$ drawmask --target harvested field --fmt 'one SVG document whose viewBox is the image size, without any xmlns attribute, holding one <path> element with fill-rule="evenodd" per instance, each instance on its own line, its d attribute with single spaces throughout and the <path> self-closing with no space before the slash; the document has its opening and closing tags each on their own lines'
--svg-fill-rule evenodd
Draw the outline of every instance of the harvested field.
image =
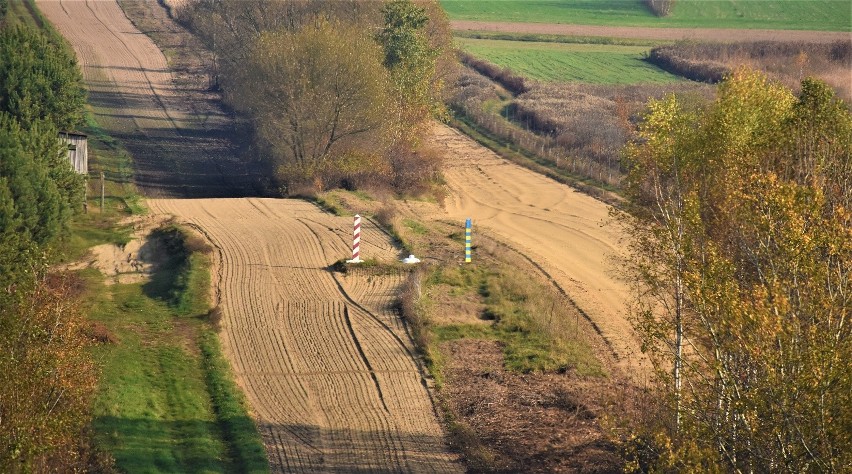
<svg viewBox="0 0 852 474">
<path fill-rule="evenodd" d="M 529 258 L 570 296 L 607 342 L 618 360 L 618 367 L 642 380 L 650 367 L 639 349 L 639 342 L 627 318 L 628 285 L 618 279 L 618 264 L 624 237 L 609 221 L 607 205 L 571 188 L 504 160 L 454 129 L 437 124 L 434 134 L 434 144 L 446 151 L 445 177 L 451 192 L 446 201 L 446 215 L 461 222 L 468 217 L 473 219 L 475 243 L 477 228 L 486 228 L 501 240 Z"/>
<path fill-rule="evenodd" d="M 203 104 L 191 91 L 178 87 L 165 56 L 149 38 L 136 29 L 115 1 L 38 0 L 38 7 L 75 50 L 89 91 L 89 100 L 95 120 L 110 135 L 120 140 L 133 157 L 136 182 L 146 196 L 206 197 L 257 195 L 258 171 L 236 159 L 234 123 L 213 100 Z"/>
<path fill-rule="evenodd" d="M 449 453 L 413 347 L 395 308 L 396 295 L 404 277 L 401 273 L 380 274 L 364 267 L 343 276 L 329 271 L 330 265 L 350 252 L 351 218 L 333 216 L 304 201 L 261 199 L 149 200 L 152 213 L 171 214 L 199 229 L 208 237 L 219 253 L 218 282 L 223 345 L 254 412 L 274 471 L 299 472 L 349 472 L 366 470 L 388 472 L 456 472 L 462 470 Z M 365 219 L 362 232 L 362 254 L 389 262 L 400 257 L 389 236 Z"/>
<path fill-rule="evenodd" d="M 810 31 L 790 30 L 727 29 L 719 28 L 665 28 L 579 25 L 544 23 L 523 23 L 453 20 L 450 27 L 457 30 L 561 35 L 570 36 L 589 36 L 657 40 L 691 40 L 729 42 L 750 41 L 795 41 L 825 43 L 852 40 L 852 34 L 845 32 Z"/>
</svg>

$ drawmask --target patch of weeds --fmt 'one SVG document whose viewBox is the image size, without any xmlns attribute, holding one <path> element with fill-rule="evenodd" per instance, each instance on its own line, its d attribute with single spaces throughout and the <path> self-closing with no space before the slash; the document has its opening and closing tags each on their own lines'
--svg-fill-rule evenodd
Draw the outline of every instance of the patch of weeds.
<svg viewBox="0 0 852 474">
<path fill-rule="evenodd" d="M 208 292 L 210 285 L 210 277 L 209 273 L 210 261 L 208 254 L 211 248 L 208 244 L 185 229 L 174 225 L 168 225 L 154 231 L 151 236 L 151 240 L 158 240 L 163 246 L 169 257 L 166 264 L 161 266 L 144 288 L 148 295 L 167 301 L 180 316 L 202 316 L 209 312 Z"/>
<path fill-rule="evenodd" d="M 72 261 L 80 259 L 91 247 L 102 244 L 114 244 L 123 248 L 131 239 L 132 227 L 128 225 L 122 226 L 116 226 L 114 217 L 98 213 L 76 215 L 69 225 L 70 231 L 68 236 L 63 242 L 61 249 L 63 260 Z"/>
<path fill-rule="evenodd" d="M 356 190 L 349 191 L 349 193 L 363 201 L 371 202 L 374 201 L 374 198 L 364 190 L 360 190 L 356 189 Z"/>
<path fill-rule="evenodd" d="M 426 286 L 446 285 L 450 287 L 449 295 L 468 298 L 476 296 L 485 306 L 480 318 L 492 324 L 462 324 L 434 325 L 429 328 L 437 344 L 458 339 L 486 339 L 500 341 L 504 354 L 504 364 L 507 370 L 524 373 L 535 372 L 563 372 L 573 368 L 583 375 L 604 376 L 604 371 L 586 342 L 579 338 L 575 318 L 570 317 L 568 304 L 553 289 L 538 281 L 532 279 L 521 270 L 504 264 L 498 264 L 487 267 L 476 265 L 437 266 L 426 279 Z"/>
<path fill-rule="evenodd" d="M 399 262 L 388 262 L 380 261 L 374 258 L 369 258 L 357 263 L 348 263 L 346 258 L 338 260 L 327 268 L 331 271 L 344 274 L 356 272 L 360 274 L 375 275 L 392 275 L 397 274 L 403 271 L 411 271 L 405 265 Z"/>
<path fill-rule="evenodd" d="M 424 235 L 429 231 L 424 225 L 417 221 L 410 219 L 403 219 L 402 224 L 409 229 L 416 235 Z"/>
<path fill-rule="evenodd" d="M 314 203 L 324 211 L 328 212 L 336 216 L 346 216 L 348 214 L 339 201 L 335 196 L 329 194 L 325 196 L 313 196 L 307 199 Z"/>
<path fill-rule="evenodd" d="M 436 267 L 426 280 L 426 285 L 437 285 L 442 284 L 452 287 L 451 294 L 456 295 L 479 292 L 481 287 L 487 276 L 487 272 L 482 266 L 475 265 L 448 265 Z"/>
</svg>

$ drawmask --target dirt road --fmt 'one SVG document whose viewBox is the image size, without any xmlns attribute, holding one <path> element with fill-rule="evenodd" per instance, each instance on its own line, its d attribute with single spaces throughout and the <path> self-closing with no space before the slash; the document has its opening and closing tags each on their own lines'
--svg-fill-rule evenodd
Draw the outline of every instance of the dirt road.
<svg viewBox="0 0 852 474">
<path fill-rule="evenodd" d="M 88 89 L 94 117 L 110 136 L 118 138 L 133 156 L 136 182 L 146 196 L 205 197 L 257 195 L 256 183 L 258 171 L 237 161 L 234 150 L 233 121 L 215 104 L 207 104 L 203 113 L 199 114 L 197 101 L 190 97 L 190 91 L 177 87 L 166 58 L 151 40 L 135 28 L 114 0 L 37 0 L 37 6 L 74 48 Z"/>
<path fill-rule="evenodd" d="M 223 316 L 222 343 L 259 423 L 274 472 L 457 472 L 461 470 L 447 446 L 411 343 L 393 306 L 403 275 L 333 275 L 325 267 L 349 253 L 351 220 L 331 216 L 302 201 L 250 199 L 149 200 L 152 216 L 174 214 L 207 235 L 219 251 L 218 286 Z M 196 105 L 188 103 L 186 91 L 178 88 L 164 56 L 148 37 L 137 30 L 114 0 L 39 0 L 38 7 L 75 48 L 89 90 L 96 120 L 110 135 L 118 137 L 133 155 L 138 184 L 148 196 L 208 196 L 249 194 L 249 169 L 238 166 L 228 136 L 229 118 L 213 109 L 199 116 Z M 367 222 L 364 228 L 362 254 L 388 260 L 399 258 L 388 237 Z"/>
<path fill-rule="evenodd" d="M 623 237 L 609 221 L 607 205 L 571 188 L 504 160 L 459 132 L 443 125 L 437 125 L 434 134 L 435 143 L 446 151 L 445 177 L 451 193 L 446 202 L 446 215 L 460 222 L 471 217 L 475 228 L 484 228 L 540 265 L 569 296 L 597 327 L 614 352 L 622 369 L 635 374 L 649 367 L 645 358 L 639 351 L 639 343 L 626 316 L 626 303 L 630 297 L 627 285 L 618 279 L 618 263 Z"/>
<path fill-rule="evenodd" d="M 351 219 L 332 216 L 303 201 L 262 199 L 148 200 L 153 213 L 174 215 L 203 231 L 218 250 L 221 297 L 223 346 L 254 410 L 274 472 L 459 472 L 461 468 L 449 454 L 428 393 L 412 353 L 412 345 L 393 306 L 403 275 L 333 274 L 326 267 L 350 253 Z M 362 254 L 387 261 L 399 258 L 389 238 L 369 221 L 363 221 Z"/>
<path fill-rule="evenodd" d="M 559 35 L 574 36 L 591 36 L 659 40 L 693 40 L 731 42 L 740 41 L 798 41 L 824 43 L 839 41 L 852 41 L 852 34 L 845 32 L 835 32 L 783 30 L 735 29 L 709 28 L 660 28 L 580 25 L 562 24 L 471 21 L 456 20 L 451 22 L 452 29 L 457 30 Z"/>
</svg>

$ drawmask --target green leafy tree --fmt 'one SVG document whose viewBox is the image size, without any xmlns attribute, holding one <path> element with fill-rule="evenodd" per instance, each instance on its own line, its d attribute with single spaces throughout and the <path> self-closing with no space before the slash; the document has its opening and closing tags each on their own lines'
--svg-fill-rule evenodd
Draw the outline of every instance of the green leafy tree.
<svg viewBox="0 0 852 474">
<path fill-rule="evenodd" d="M 852 379 L 847 362 L 852 355 L 849 323 L 852 238 L 848 206 L 852 139 L 852 118 L 847 108 L 821 82 L 806 80 L 799 98 L 755 71 L 738 70 L 720 86 L 718 99 L 710 105 L 691 107 L 674 96 L 652 102 L 636 142 L 627 149 L 628 187 L 637 218 L 629 220 L 635 236 L 631 275 L 637 283 L 637 326 L 656 363 L 672 417 L 652 434 L 656 468 L 695 471 L 716 470 L 758 472 L 842 471 L 850 467 Z"/>
<path fill-rule="evenodd" d="M 419 124 L 432 115 L 444 111 L 440 98 L 440 81 L 436 79 L 436 68 L 444 45 L 437 45 L 430 41 L 428 25 L 431 20 L 425 8 L 418 5 L 410 0 L 393 0 L 383 5 L 384 26 L 377 36 L 377 40 L 382 46 L 384 53 L 384 65 L 390 71 L 395 90 L 394 92 L 400 103 L 396 110 L 407 116 L 401 117 L 400 124 Z"/>
<path fill-rule="evenodd" d="M 383 169 L 381 158 L 389 143 L 386 134 L 393 115 L 388 113 L 387 73 L 381 64 L 379 46 L 353 26 L 321 21 L 294 32 L 284 31 L 261 34 L 245 64 L 232 75 L 235 84 L 228 87 L 227 95 L 237 109 L 251 116 L 256 132 L 273 156 L 281 178 L 288 182 L 315 178 L 319 188 L 339 185 L 341 179 L 364 173 L 381 173 Z"/>
</svg>

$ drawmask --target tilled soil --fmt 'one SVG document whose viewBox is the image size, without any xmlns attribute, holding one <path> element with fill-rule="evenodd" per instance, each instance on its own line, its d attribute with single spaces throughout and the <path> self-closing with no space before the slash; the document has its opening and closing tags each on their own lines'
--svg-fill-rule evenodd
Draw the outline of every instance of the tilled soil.
<svg viewBox="0 0 852 474">
<path fill-rule="evenodd" d="M 699 28 L 660 28 L 579 25 L 546 23 L 522 23 L 455 20 L 450 22 L 452 29 L 457 30 L 559 35 L 574 36 L 590 36 L 658 40 L 694 40 L 727 42 L 750 41 L 797 41 L 823 43 L 830 43 L 836 41 L 852 41 L 852 34 L 845 32 L 835 32 L 786 30 Z"/>
<path fill-rule="evenodd" d="M 303 201 L 263 199 L 205 199 L 201 200 L 148 200 L 153 214 L 171 214 L 203 232 L 217 250 L 220 259 L 217 268 L 223 346 L 257 419 L 274 472 L 458 472 L 462 469 L 448 449 L 410 339 L 394 305 L 404 274 L 373 274 L 367 269 L 357 269 L 345 275 L 331 272 L 329 266 L 350 253 L 352 219 L 332 216 Z M 387 261 L 399 258 L 390 238 L 367 219 L 363 222 L 362 249 L 364 256 Z"/>
<path fill-rule="evenodd" d="M 236 135 L 233 120 L 214 102 L 201 105 L 191 90 L 177 85 L 164 55 L 149 38 L 137 30 L 114 0 L 38 0 L 38 7 L 75 50 L 89 93 L 89 101 L 98 124 L 111 136 L 119 139 L 133 157 L 135 171 L 134 180 L 146 196 L 175 197 L 208 197 L 256 195 L 260 193 L 260 172 L 255 164 L 247 164 L 238 159 L 235 147 Z"/>
</svg>

